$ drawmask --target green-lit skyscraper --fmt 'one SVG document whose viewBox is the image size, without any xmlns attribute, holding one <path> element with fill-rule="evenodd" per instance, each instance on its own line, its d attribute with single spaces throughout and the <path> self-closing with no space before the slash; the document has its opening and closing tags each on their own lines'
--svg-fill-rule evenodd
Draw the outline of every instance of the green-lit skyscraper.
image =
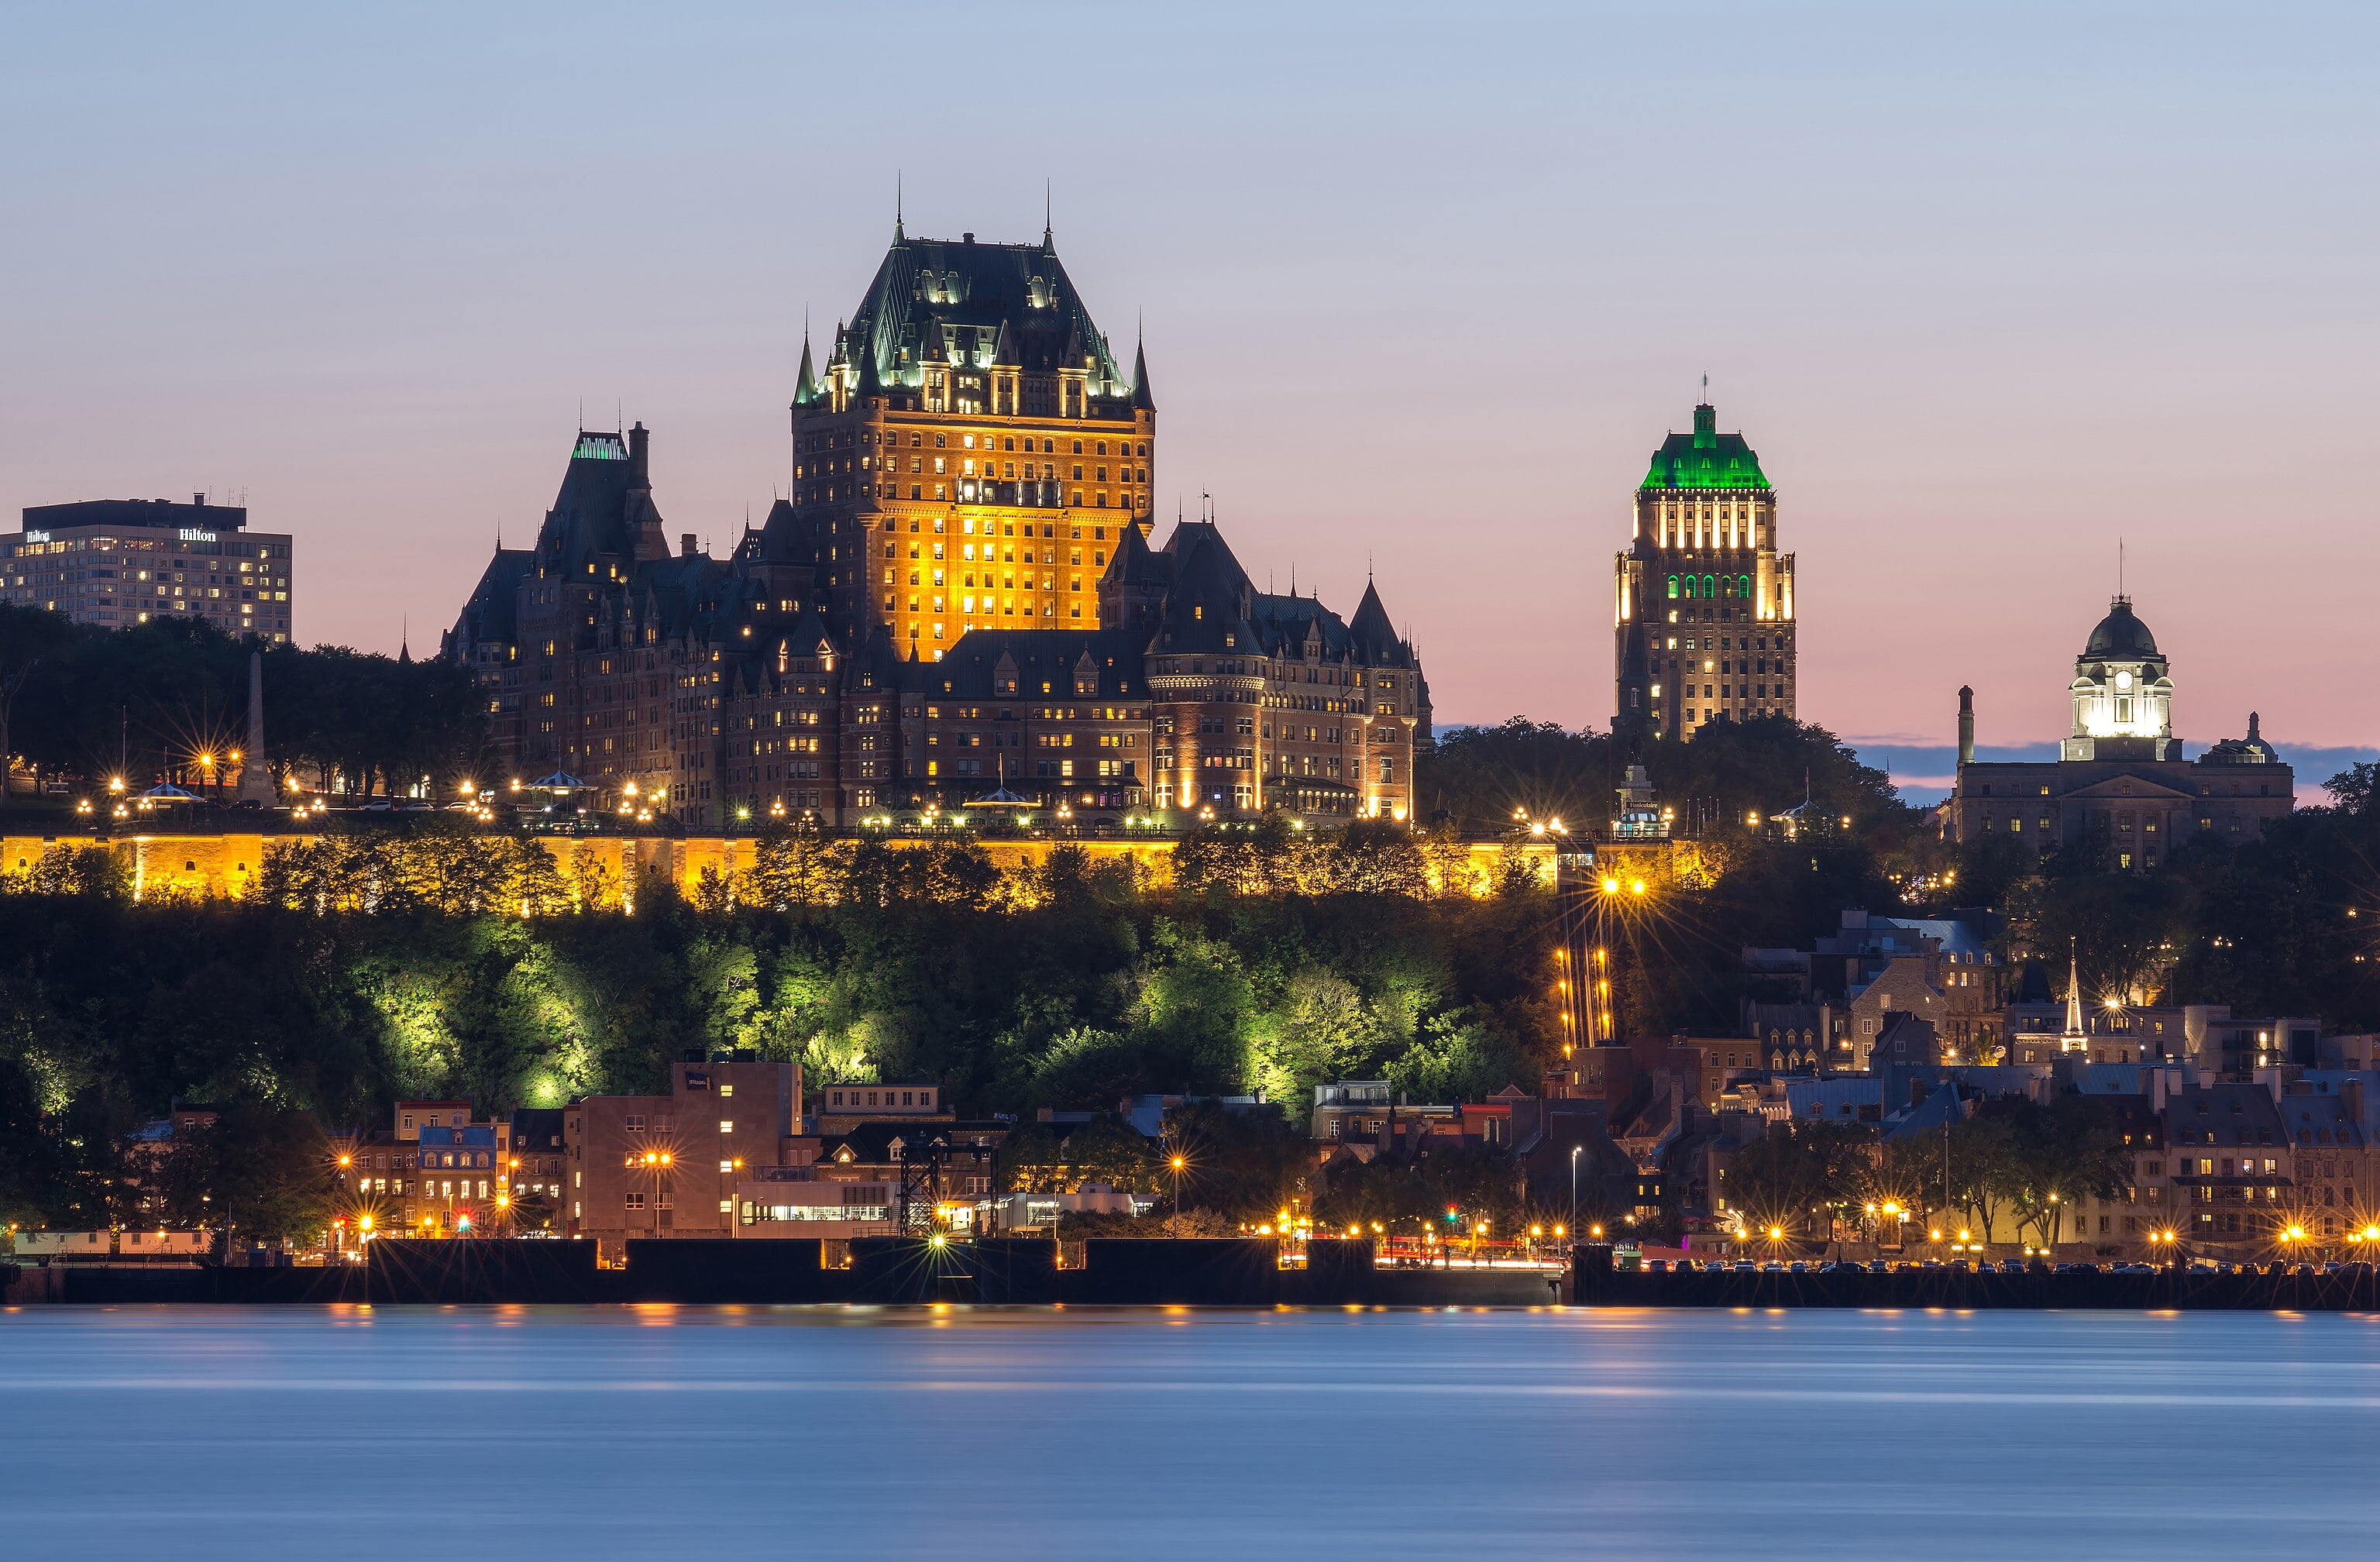
<svg viewBox="0 0 2380 1562">
<path fill-rule="evenodd" d="M 1710 720 L 1796 715 L 1793 557 L 1777 550 L 1776 494 L 1742 434 L 1717 433 L 1715 409 L 1706 403 L 1694 408 L 1692 433 L 1670 433 L 1657 452 L 1635 496 L 1633 538 L 1615 559 L 1616 731 L 1644 736 L 1690 737 Z"/>
</svg>

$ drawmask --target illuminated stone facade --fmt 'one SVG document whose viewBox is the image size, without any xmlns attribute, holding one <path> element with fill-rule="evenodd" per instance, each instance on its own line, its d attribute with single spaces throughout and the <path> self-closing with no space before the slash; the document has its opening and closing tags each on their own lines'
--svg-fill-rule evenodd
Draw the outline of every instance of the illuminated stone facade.
<svg viewBox="0 0 2380 1562">
<path fill-rule="evenodd" d="M 1940 813 L 1945 836 L 1962 844 L 2002 837 L 2037 854 L 2097 838 L 2105 841 L 2113 868 L 2141 870 L 2155 867 L 2187 836 L 2203 834 L 2233 842 L 2255 838 L 2265 821 L 2285 817 L 2293 808 L 2294 773 L 2262 738 L 2252 712 L 2246 738 L 2218 742 L 2197 759 L 2187 762 L 2171 729 L 2172 682 L 2167 661 L 2128 599 L 2119 595 L 2087 639 L 2069 688 L 2073 726 L 2056 763 L 1976 763 L 1971 692 L 1961 690 L 1961 759 L 1954 791 Z"/>
<path fill-rule="evenodd" d="M 910 240 L 897 233 L 890 253 L 820 375 L 806 348 L 793 408 L 795 491 L 716 560 L 683 534 L 674 555 L 653 496 L 647 431 L 582 433 L 534 547 L 496 553 L 443 645 L 485 682 L 506 779 L 534 781 L 560 772 L 619 805 L 704 827 L 808 817 L 832 826 L 990 803 L 1016 812 L 1065 810 L 1094 827 L 1152 812 L 1172 821 L 1277 808 L 1315 815 L 1408 815 L 1415 746 L 1429 730 L 1428 691 L 1416 659 L 1372 588 L 1347 621 L 1307 596 L 1258 593 L 1210 521 L 1178 524 L 1161 550 L 1148 542 L 1153 404 L 1143 358 L 1123 380 L 1050 247 Z"/>
<path fill-rule="evenodd" d="M 1711 720 L 1796 715 L 1794 558 L 1777 549 L 1776 494 L 1742 434 L 1717 432 L 1715 409 L 1706 403 L 1694 409 L 1692 433 L 1667 436 L 1636 494 L 1632 541 L 1615 558 L 1616 732 L 1683 738 Z"/>
<path fill-rule="evenodd" d="M 771 516 L 756 546 L 761 556 L 800 555 L 822 569 L 826 591 L 844 621 L 887 627 L 895 644 L 933 661 L 972 628 L 1097 628 L 1099 580 L 1127 531 L 1148 534 L 1155 416 L 1143 354 L 1126 378 L 1045 236 L 1038 246 L 910 239 L 896 227 L 895 239 L 849 323 L 839 325 L 822 373 L 814 373 L 807 342 L 792 410 L 794 483 L 790 505 Z"/>
<path fill-rule="evenodd" d="M 102 847 L 117 860 L 136 899 L 210 901 L 249 898 L 268 856 L 274 850 L 316 846 L 325 837 L 304 834 L 99 835 L 18 836 L 0 837 L 0 872 L 30 873 L 51 853 Z M 626 835 L 532 836 L 568 880 L 604 883 L 612 898 L 590 909 L 620 909 L 625 905 L 623 893 L 650 873 L 666 879 L 691 899 L 702 893 L 706 883 L 750 873 L 759 863 L 759 837 L 748 833 L 735 836 Z M 1117 838 L 990 837 L 979 843 L 993 866 L 1011 873 L 1040 869 L 1061 844 L 1080 850 L 1094 867 L 1132 862 L 1137 875 L 1153 889 L 1172 884 L 1173 840 L 1137 834 Z M 1433 893 L 1489 894 L 1516 857 L 1536 882 L 1550 886 L 1555 874 L 1554 848 L 1541 841 L 1512 846 L 1500 841 L 1471 842 L 1453 862 L 1433 856 L 1429 872 Z M 917 844 L 914 836 L 894 842 L 899 848 Z"/>
<path fill-rule="evenodd" d="M 271 644 L 289 641 L 292 619 L 292 537 L 249 531 L 245 506 L 211 505 L 199 494 L 188 504 L 173 501 L 95 501 L 28 507 L 20 532 L 0 538 L 0 601 L 57 612 L 76 622 L 114 629 L 168 616 L 200 618 L 235 637 L 252 633 Z"/>
</svg>

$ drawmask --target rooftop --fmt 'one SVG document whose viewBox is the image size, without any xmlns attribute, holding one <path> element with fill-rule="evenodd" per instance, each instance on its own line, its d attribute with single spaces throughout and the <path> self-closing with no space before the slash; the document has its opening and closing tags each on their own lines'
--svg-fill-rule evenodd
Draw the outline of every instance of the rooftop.
<svg viewBox="0 0 2380 1562">
<path fill-rule="evenodd" d="M 1691 433 L 1670 433 L 1655 454 L 1641 490 L 1750 490 L 1767 492 L 1771 488 L 1755 455 L 1741 434 L 1717 433 L 1715 408 L 1706 403 L 1695 407 Z"/>
</svg>

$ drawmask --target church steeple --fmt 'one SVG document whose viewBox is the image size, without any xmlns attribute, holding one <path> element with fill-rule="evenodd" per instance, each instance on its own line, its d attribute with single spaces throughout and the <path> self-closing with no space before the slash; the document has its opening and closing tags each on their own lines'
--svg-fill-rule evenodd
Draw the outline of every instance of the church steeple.
<svg viewBox="0 0 2380 1562">
<path fill-rule="evenodd" d="M 2059 1050 L 2063 1053 L 2079 1053 L 2088 1050 L 2088 1035 L 2084 1026 L 2079 975 L 2079 955 L 2075 942 L 2070 939 L 2070 979 L 2066 1000 L 2065 1028 L 2059 1038 Z"/>
</svg>

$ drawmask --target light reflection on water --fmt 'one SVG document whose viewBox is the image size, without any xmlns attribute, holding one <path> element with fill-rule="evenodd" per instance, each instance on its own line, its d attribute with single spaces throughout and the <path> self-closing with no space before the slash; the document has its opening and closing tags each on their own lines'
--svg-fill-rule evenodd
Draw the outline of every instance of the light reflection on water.
<svg viewBox="0 0 2380 1562">
<path fill-rule="evenodd" d="M 40 1537 L 42 1556 L 322 1555 L 409 1558 L 462 1544 L 477 1555 L 579 1558 L 1014 1556 L 1056 1558 L 1476 1557 L 2365 1557 L 2380 1547 L 2370 1471 L 2380 1452 L 2380 1318 L 2334 1315 L 1554 1311 L 1474 1312 L 779 1309 L 25 1309 L 0 1314 L 0 1534 Z"/>
</svg>

